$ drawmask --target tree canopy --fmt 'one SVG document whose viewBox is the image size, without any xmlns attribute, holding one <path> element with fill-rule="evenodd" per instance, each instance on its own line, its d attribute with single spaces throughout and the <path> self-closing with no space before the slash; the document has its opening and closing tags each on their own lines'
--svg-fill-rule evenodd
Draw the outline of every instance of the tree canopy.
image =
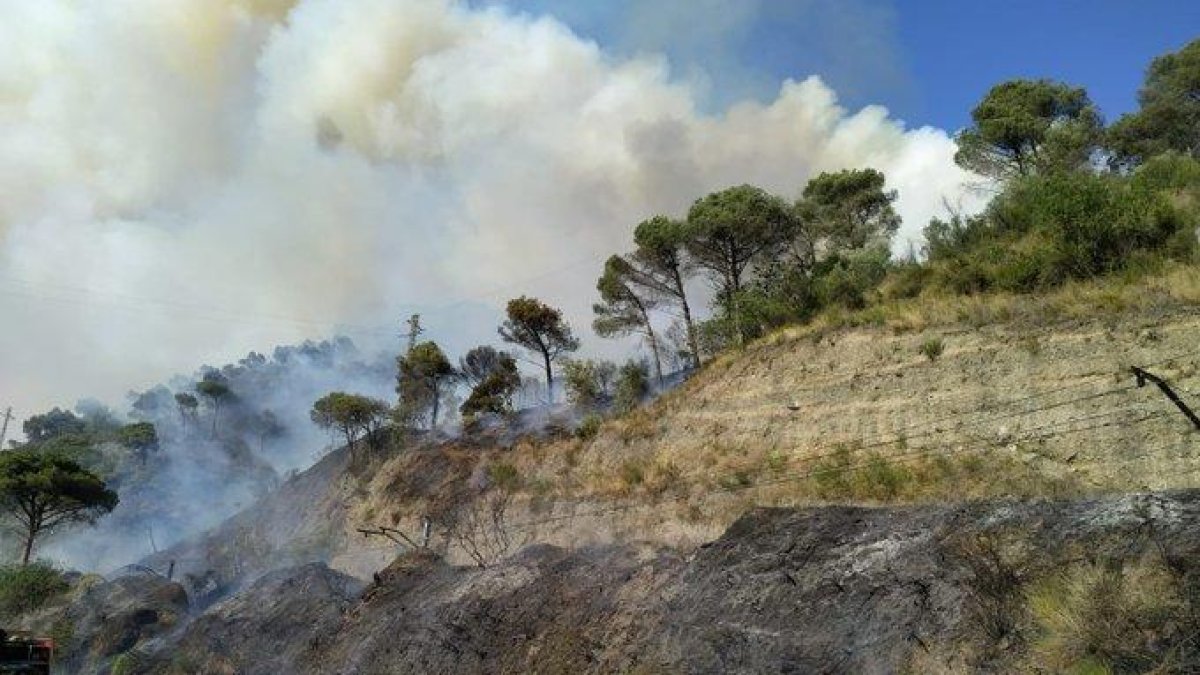
<svg viewBox="0 0 1200 675">
<path fill-rule="evenodd" d="M 818 175 L 806 184 L 798 208 L 807 220 L 805 224 L 812 233 L 803 237 L 801 244 L 815 248 L 816 243 L 821 240 L 827 241 L 827 250 L 837 251 L 887 243 L 900 225 L 900 218 L 892 207 L 899 194 L 894 190 L 885 190 L 885 177 L 880 171 L 869 169 L 851 169 Z M 810 264 L 815 263 L 816 251 L 811 249 L 804 251 Z"/>
<path fill-rule="evenodd" d="M 430 414 L 430 429 L 436 428 L 441 398 L 444 393 L 443 386 L 457 378 L 458 373 L 437 344 L 431 341 L 415 344 L 408 353 L 397 359 L 398 371 L 397 391 L 400 401 L 398 414 L 409 425 Z"/>
<path fill-rule="evenodd" d="M 563 318 L 560 310 L 549 306 L 534 298 L 522 296 L 508 302 L 506 308 L 506 319 L 498 330 L 500 337 L 505 341 L 522 347 L 542 357 L 546 379 L 548 400 L 553 403 L 553 376 L 552 363 L 565 354 L 579 349 L 579 340 L 574 336 L 570 326 Z"/>
<path fill-rule="evenodd" d="M 464 382 L 473 387 L 484 381 L 494 371 L 502 365 L 502 360 L 506 353 L 487 345 L 482 345 L 473 348 L 460 358 L 458 371 Z"/>
<path fill-rule="evenodd" d="M 795 221 L 792 209 L 782 199 L 754 186 L 741 185 L 710 194 L 696 201 L 689 210 L 687 248 L 697 266 L 709 272 L 717 288 L 717 300 L 734 319 L 737 342 L 742 343 L 746 336 L 737 305 L 748 271 L 754 263 L 773 257 L 794 233 Z"/>
<path fill-rule="evenodd" d="M 1137 112 L 1124 115 L 1108 129 L 1107 142 L 1113 153 L 1113 163 L 1119 165 L 1136 164 L 1162 152 L 1174 151 L 1200 158 L 1200 38 L 1191 42 L 1178 51 L 1158 57 L 1151 62 L 1138 97 L 1140 107 Z"/>
<path fill-rule="evenodd" d="M 629 259 L 630 265 L 637 273 L 629 277 L 630 282 L 656 293 L 679 306 L 694 367 L 700 366 L 700 354 L 694 321 L 686 290 L 686 278 L 691 274 L 691 264 L 686 255 L 685 246 L 690 235 L 689 227 L 686 222 L 662 216 L 656 216 L 638 224 L 633 232 L 636 249 Z"/>
<path fill-rule="evenodd" d="M 593 304 L 594 321 L 593 328 L 600 337 L 627 336 L 636 333 L 643 335 L 651 352 L 657 378 L 661 385 L 663 377 L 659 346 L 649 313 L 660 303 L 653 295 L 645 290 L 645 285 L 638 285 L 634 280 L 640 275 L 630 262 L 621 256 L 613 255 L 606 261 L 604 272 L 596 284 L 602 302 Z"/>
<path fill-rule="evenodd" d="M 521 379 L 516 360 L 509 354 L 499 351 L 496 366 L 490 370 L 485 378 L 475 385 L 460 409 L 461 414 L 468 418 L 477 415 L 486 413 L 503 414 L 511 411 L 513 394 L 521 386 Z"/>
<path fill-rule="evenodd" d="M 118 503 L 118 496 L 97 476 L 72 460 L 57 454 L 28 449 L 0 452 L 0 508 L 19 523 L 25 532 L 22 563 L 28 564 L 36 539 L 60 526 L 77 522 L 94 522 L 95 518 L 112 511 Z"/>
<path fill-rule="evenodd" d="M 149 422 L 138 422 L 122 426 L 118 433 L 118 438 L 121 443 L 134 450 L 142 464 L 145 464 L 149 452 L 158 451 L 159 439 L 155 425 Z"/>
<path fill-rule="evenodd" d="M 333 391 L 314 402 L 310 415 L 311 420 L 320 427 L 341 433 L 348 447 L 352 452 L 358 439 L 364 436 L 373 437 L 386 419 L 390 409 L 386 402 L 361 395 Z"/>
<path fill-rule="evenodd" d="M 232 390 L 220 375 L 214 372 L 208 374 L 195 385 L 196 390 L 206 401 L 210 409 L 211 421 L 211 437 L 216 438 L 221 407 L 233 396 Z"/>
<path fill-rule="evenodd" d="M 1101 138 L 1102 121 L 1085 90 L 1054 81 L 1017 79 L 993 86 L 971 113 L 973 124 L 958 134 L 955 160 L 960 166 L 985 176 L 1002 180 L 1060 169 L 1073 169 L 1085 164 Z"/>
<path fill-rule="evenodd" d="M 87 426 L 85 421 L 70 411 L 65 411 L 57 407 L 48 412 L 31 416 L 23 423 L 22 428 L 29 443 L 40 443 L 48 441 L 56 437 L 75 434 L 76 435 L 85 433 Z"/>
</svg>

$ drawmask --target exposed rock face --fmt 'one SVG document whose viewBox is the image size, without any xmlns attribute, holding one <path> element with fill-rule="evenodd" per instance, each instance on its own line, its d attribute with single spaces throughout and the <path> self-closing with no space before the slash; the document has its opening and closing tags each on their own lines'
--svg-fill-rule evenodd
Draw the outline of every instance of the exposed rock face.
<svg viewBox="0 0 1200 675">
<path fill-rule="evenodd" d="M 531 547 L 502 563 L 485 569 L 450 566 L 429 554 L 400 557 L 362 593 L 351 579 L 317 564 L 272 573 L 230 599 L 209 608 L 144 666 L 150 672 L 325 673 L 729 672 L 890 673 L 903 669 L 918 655 L 991 635 L 980 623 L 1005 618 L 1006 600 L 1027 580 L 1083 558 L 1119 564 L 1158 550 L 1200 570 L 1200 491 L 1061 502 L 1003 502 L 906 508 L 860 508 L 760 509 L 747 514 L 716 541 L 687 558 L 650 546 L 619 545 L 569 551 L 547 546 Z M 992 664 L 1004 669 L 1002 648 Z"/>
</svg>

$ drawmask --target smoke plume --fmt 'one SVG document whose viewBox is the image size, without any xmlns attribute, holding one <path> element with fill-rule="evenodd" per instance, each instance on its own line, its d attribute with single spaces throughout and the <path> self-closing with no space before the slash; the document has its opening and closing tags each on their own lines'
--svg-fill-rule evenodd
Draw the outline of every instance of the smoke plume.
<svg viewBox="0 0 1200 675">
<path fill-rule="evenodd" d="M 819 77 L 783 82 L 773 100 L 738 102 L 715 113 L 703 109 L 692 78 L 681 77 L 662 56 L 616 57 L 550 18 L 438 0 L 117 0 L 99 3 L 2 1 L 0 80 L 0 338 L 0 403 L 11 401 L 20 416 L 88 394 L 110 400 L 202 361 L 229 360 L 253 348 L 344 332 L 362 343 L 395 341 L 400 318 L 421 307 L 435 337 L 453 334 L 466 343 L 493 340 L 492 308 L 509 296 L 530 292 L 560 306 L 585 334 L 595 278 L 606 255 L 629 246 L 632 225 L 654 213 L 679 214 L 704 192 L 748 181 L 793 198 L 816 171 L 865 166 L 880 168 L 900 195 L 901 246 L 948 202 L 970 206 L 947 133 L 934 128 L 907 129 L 878 106 L 847 112 Z"/>
</svg>

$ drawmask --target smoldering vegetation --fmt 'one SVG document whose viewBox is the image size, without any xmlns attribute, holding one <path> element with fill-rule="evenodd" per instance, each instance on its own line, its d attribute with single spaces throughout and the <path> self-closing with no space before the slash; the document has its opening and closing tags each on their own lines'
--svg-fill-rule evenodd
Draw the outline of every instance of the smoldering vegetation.
<svg viewBox="0 0 1200 675">
<path fill-rule="evenodd" d="M 269 355 L 252 352 L 236 363 L 202 367 L 190 376 L 176 376 L 166 383 L 128 395 L 128 409 L 119 414 L 95 402 L 80 404 L 76 417 L 83 422 L 74 450 L 87 465 L 101 473 L 120 495 L 120 504 L 92 528 L 74 530 L 69 537 L 51 539 L 40 555 L 87 569 L 110 570 L 133 562 L 213 526 L 254 502 L 289 476 L 308 467 L 331 447 L 332 438 L 313 425 L 307 414 L 314 400 L 331 389 L 344 389 L 374 396 L 389 396 L 396 380 L 392 356 L 363 354 L 347 337 L 329 340 L 275 348 Z M 136 450 L 117 441 L 113 431 L 130 422 L 149 422 L 157 432 L 157 444 Z"/>
</svg>

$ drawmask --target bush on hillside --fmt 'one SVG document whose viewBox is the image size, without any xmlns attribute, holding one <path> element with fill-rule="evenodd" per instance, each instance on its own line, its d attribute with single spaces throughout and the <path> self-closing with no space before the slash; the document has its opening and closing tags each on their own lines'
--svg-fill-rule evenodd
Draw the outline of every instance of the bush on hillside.
<svg viewBox="0 0 1200 675">
<path fill-rule="evenodd" d="M 598 434 L 603 421 L 599 415 L 591 414 L 583 418 L 575 432 L 576 437 L 582 440 L 590 440 Z"/>
<path fill-rule="evenodd" d="M 1027 593 L 1030 613 L 1035 624 L 1032 654 L 1034 662 L 1056 672 L 1194 672 L 1200 654 L 1195 645 L 1196 618 L 1194 610 L 1194 580 L 1184 579 L 1168 565 L 1154 560 L 1142 560 L 1127 564 L 1082 564 L 1063 569 L 1029 589 Z"/>
<path fill-rule="evenodd" d="M 1072 279 L 1084 279 L 1152 264 L 1165 259 L 1190 257 L 1196 245 L 1196 209 L 1182 197 L 1171 198 L 1167 188 L 1181 194 L 1200 186 L 1189 160 L 1164 160 L 1150 163 L 1131 178 L 1079 172 L 1035 176 L 1012 182 L 983 213 L 975 217 L 933 221 L 925 231 L 932 283 L 952 292 L 967 293 L 997 290 L 1015 292 L 1029 292 L 1053 287 Z"/>
<path fill-rule="evenodd" d="M 621 367 L 618 373 L 615 388 L 614 406 L 618 412 L 625 413 L 632 410 L 642 403 L 650 394 L 649 370 L 646 364 L 640 361 L 629 361 Z"/>
<path fill-rule="evenodd" d="M 930 337 L 923 341 L 917 350 L 931 362 L 935 361 L 940 357 L 944 350 L 944 345 L 942 340 L 937 337 Z"/>
<path fill-rule="evenodd" d="M 562 371 L 568 400 L 574 407 L 585 410 L 603 406 L 611 398 L 610 391 L 617 368 L 612 362 L 587 359 L 588 360 L 568 360 L 563 362 Z"/>
<path fill-rule="evenodd" d="M 0 618 L 11 618 L 38 609 L 54 598 L 67 590 L 69 586 L 60 572 L 48 563 L 36 562 L 25 566 L 11 565 L 0 566 Z"/>
</svg>

